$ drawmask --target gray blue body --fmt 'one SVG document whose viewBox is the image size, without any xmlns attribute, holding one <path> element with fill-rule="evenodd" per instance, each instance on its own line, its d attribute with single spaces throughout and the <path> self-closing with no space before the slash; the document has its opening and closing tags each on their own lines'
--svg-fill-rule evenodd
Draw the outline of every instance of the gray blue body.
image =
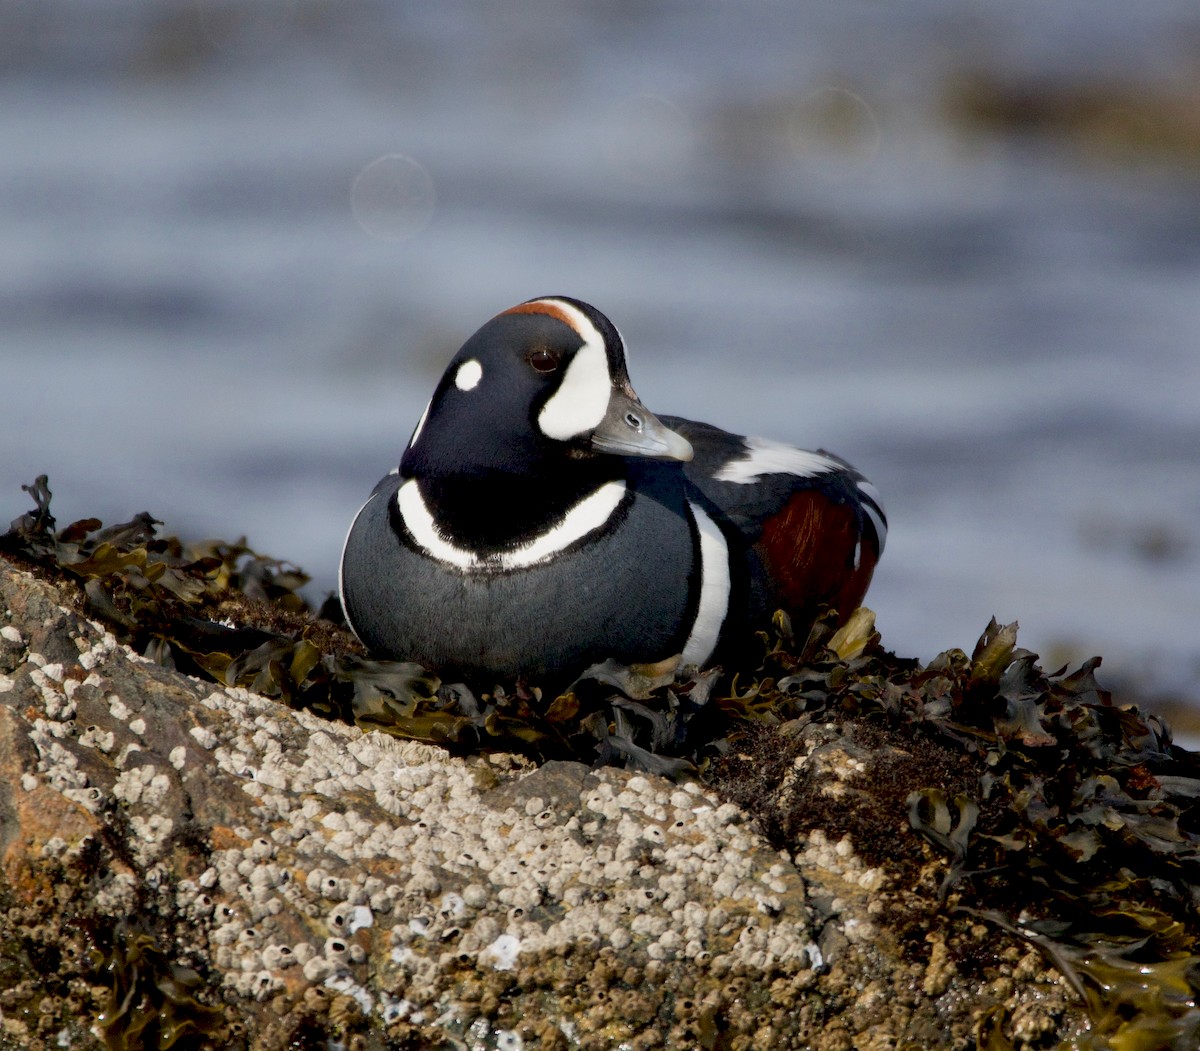
<svg viewBox="0 0 1200 1051">
<path fill-rule="evenodd" d="M 536 682 L 574 675 L 587 666 L 611 657 L 625 663 L 658 661 L 681 653 L 697 603 L 694 569 L 695 527 L 680 483 L 670 492 L 648 495 L 631 484 L 610 529 L 595 532 L 548 563 L 522 568 L 466 572 L 431 559 L 412 543 L 394 510 L 396 493 L 405 479 L 391 474 L 380 483 L 354 522 L 343 554 L 343 604 L 350 624 L 372 654 L 417 662 L 450 677 L 476 681 L 519 675 Z"/>
</svg>

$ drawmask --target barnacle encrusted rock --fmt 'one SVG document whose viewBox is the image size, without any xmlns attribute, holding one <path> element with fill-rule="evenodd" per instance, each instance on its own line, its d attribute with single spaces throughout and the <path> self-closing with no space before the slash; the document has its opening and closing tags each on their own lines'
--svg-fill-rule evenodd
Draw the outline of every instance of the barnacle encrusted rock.
<svg viewBox="0 0 1200 1051">
<path fill-rule="evenodd" d="M 519 681 L 477 695 L 413 665 L 368 661 L 347 631 L 306 607 L 298 569 L 223 540 L 193 546 L 159 534 L 149 513 L 109 528 L 90 518 L 56 529 L 45 477 L 26 488 L 36 504 L 0 538 L 0 555 L 60 587 L 8 572 L 0 655 L 0 873 L 0 1044 L 39 1047 L 93 1041 L 111 1048 L 472 1046 L 774 1047 L 1193 1048 L 1200 1044 L 1200 756 L 1174 745 L 1163 719 L 1112 699 L 1093 676 L 1100 658 L 1049 675 L 1016 641 L 1016 625 L 989 624 L 971 654 L 951 648 L 925 665 L 885 651 L 868 610 L 818 620 L 802 641 L 781 614 L 733 663 L 676 680 L 673 666 L 596 665 L 557 698 Z"/>
<path fill-rule="evenodd" d="M 1030 945 L 972 916 L 941 911 L 937 894 L 945 862 L 892 811 L 871 828 L 846 825 L 846 808 L 862 789 L 863 754 L 887 751 L 833 724 L 809 724 L 780 797 L 803 800 L 813 813 L 782 850 L 735 804 L 695 782 L 504 755 L 453 757 L 441 749 L 329 721 L 239 688 L 218 687 L 148 661 L 72 610 L 64 589 L 0 563 L 0 1048 L 181 1047 L 262 1048 L 344 1047 L 716 1047 L 731 1048 L 1052 1047 L 1086 1025 L 1081 1004 Z M 882 842 L 904 842 L 908 867 L 890 865 Z M 915 761 L 894 739 L 897 763 Z"/>
</svg>

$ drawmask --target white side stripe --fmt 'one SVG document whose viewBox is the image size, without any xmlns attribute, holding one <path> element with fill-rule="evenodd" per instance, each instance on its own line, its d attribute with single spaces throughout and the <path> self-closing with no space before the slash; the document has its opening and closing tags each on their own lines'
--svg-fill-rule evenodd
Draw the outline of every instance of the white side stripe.
<svg viewBox="0 0 1200 1051">
<path fill-rule="evenodd" d="M 876 509 L 874 502 L 869 500 L 864 500 L 861 505 L 863 510 L 872 521 L 879 544 L 879 554 L 881 555 L 885 545 L 887 533 L 887 524 Z"/>
<path fill-rule="evenodd" d="M 482 572 L 526 568 L 549 560 L 566 548 L 604 526 L 620 505 L 625 493 L 625 483 L 621 481 L 608 482 L 570 508 L 561 521 L 544 533 L 514 550 L 482 556 L 476 552 L 455 545 L 443 536 L 425 502 L 416 479 L 409 479 L 397 492 L 397 504 L 400 515 L 416 543 L 429 557 L 465 572 Z"/>
<path fill-rule="evenodd" d="M 879 546 L 879 554 L 882 554 L 885 545 L 888 528 L 881 498 L 878 490 L 872 483 L 860 477 L 855 482 L 857 488 L 862 495 L 861 506 L 871 521 L 877 537 Z"/>
<path fill-rule="evenodd" d="M 750 437 L 745 439 L 746 450 L 743 455 L 724 464 L 714 475 L 715 480 L 743 484 L 753 484 L 764 474 L 785 473 L 808 477 L 844 469 L 838 462 L 817 452 L 802 450 L 786 444 L 763 438 Z"/>
<path fill-rule="evenodd" d="M 720 530 L 704 510 L 690 501 L 689 506 L 699 531 L 700 595 L 696 617 L 682 653 L 682 665 L 702 666 L 710 658 L 715 648 L 727 614 L 731 585 L 728 545 Z"/>
</svg>

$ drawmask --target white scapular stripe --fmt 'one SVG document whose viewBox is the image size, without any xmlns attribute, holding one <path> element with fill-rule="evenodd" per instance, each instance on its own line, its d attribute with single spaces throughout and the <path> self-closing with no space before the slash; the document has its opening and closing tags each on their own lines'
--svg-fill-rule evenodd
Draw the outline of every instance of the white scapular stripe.
<svg viewBox="0 0 1200 1051">
<path fill-rule="evenodd" d="M 478 384 L 482 376 L 482 367 L 479 361 L 473 358 L 460 365 L 455 374 L 455 385 L 460 391 L 467 392 L 474 389 Z"/>
<path fill-rule="evenodd" d="M 804 477 L 811 477 L 843 468 L 838 462 L 820 453 L 801 449 L 765 438 L 749 437 L 745 440 L 746 450 L 743 455 L 724 464 L 714 475 L 715 480 L 743 484 L 753 484 L 764 474 L 787 473 Z"/>
<path fill-rule="evenodd" d="M 571 319 L 571 324 L 583 341 L 562 376 L 558 389 L 544 405 L 538 417 L 539 428 L 547 437 L 557 440 L 566 440 L 586 433 L 597 427 L 604 418 L 612 390 L 612 385 L 603 337 L 586 315 L 570 304 L 559 300 L 550 300 L 556 308 Z"/>
<path fill-rule="evenodd" d="M 715 649 L 727 614 L 731 587 L 728 545 L 722 532 L 703 509 L 689 501 L 689 506 L 699 532 L 700 596 L 696 617 L 682 653 L 682 665 L 701 666 L 709 659 Z"/>
<path fill-rule="evenodd" d="M 886 523 L 872 502 L 868 501 L 863 501 L 861 506 L 870 519 L 874 527 L 879 544 L 879 553 L 882 554 L 885 546 L 887 531 L 887 527 Z"/>
<path fill-rule="evenodd" d="M 882 509 L 883 506 L 881 496 L 877 487 L 867 480 L 860 477 L 856 483 L 858 489 L 875 504 L 877 508 Z"/>
<path fill-rule="evenodd" d="M 445 540 L 422 496 L 416 479 L 410 479 L 401 486 L 397 494 L 398 510 L 413 539 L 426 554 L 440 562 L 466 572 L 494 571 L 527 568 L 546 561 L 568 547 L 604 526 L 620 505 L 625 493 L 625 483 L 621 481 L 608 482 L 570 508 L 556 525 L 518 548 L 494 554 L 483 555 Z"/>
</svg>

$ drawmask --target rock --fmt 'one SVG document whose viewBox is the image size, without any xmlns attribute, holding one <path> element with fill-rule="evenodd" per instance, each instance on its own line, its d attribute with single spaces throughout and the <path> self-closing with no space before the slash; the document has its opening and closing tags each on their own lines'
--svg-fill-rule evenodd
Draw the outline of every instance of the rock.
<svg viewBox="0 0 1200 1051">
<path fill-rule="evenodd" d="M 570 762 L 534 763 L 511 755 L 455 757 L 437 748 L 318 718 L 241 689 L 220 687 L 152 664 L 80 614 L 75 592 L 0 561 L 0 1048 L 136 1048 L 667 1047 L 741 1048 L 1052 1047 L 1087 1028 L 1085 1007 L 1032 945 L 974 917 L 943 909 L 938 890 L 948 862 L 892 812 L 869 830 L 855 779 L 865 752 L 916 763 L 901 737 L 881 743 L 842 727 L 815 724 L 783 794 L 815 811 L 782 852 L 743 809 L 707 786 Z"/>
</svg>

